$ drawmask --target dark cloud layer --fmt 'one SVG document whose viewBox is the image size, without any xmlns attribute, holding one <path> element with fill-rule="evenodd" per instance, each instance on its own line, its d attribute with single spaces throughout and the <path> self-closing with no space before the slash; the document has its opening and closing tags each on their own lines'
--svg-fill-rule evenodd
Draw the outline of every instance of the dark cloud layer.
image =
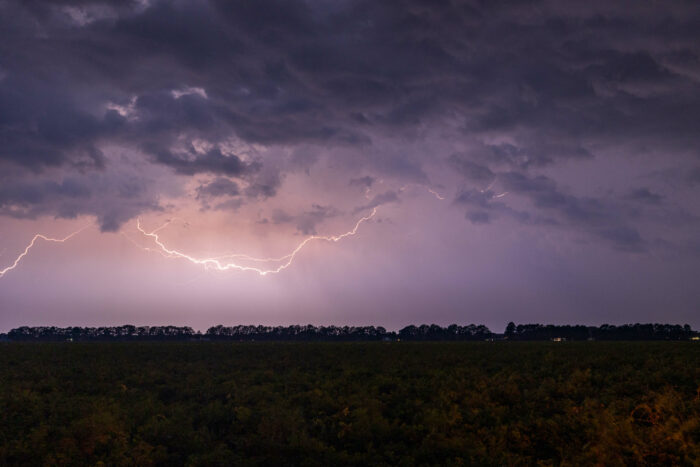
<svg viewBox="0 0 700 467">
<path fill-rule="evenodd" d="M 681 182 L 697 187 L 700 108 L 700 6 L 695 2 L 638 2 L 633 8 L 612 2 L 426 2 L 417 0 L 389 3 L 360 0 L 337 2 L 276 1 L 116 2 L 82 1 L 3 1 L 0 5 L 0 213 L 11 216 L 90 214 L 102 219 L 102 229 L 113 230 L 141 210 L 158 209 L 158 194 L 135 185 L 128 191 L 80 185 L 75 178 L 93 172 L 108 180 L 116 163 L 105 155 L 111 146 L 131 151 L 183 178 L 203 174 L 220 177 L 197 190 L 196 197 L 243 196 L 253 201 L 275 197 L 284 179 L 284 168 L 265 158 L 246 158 L 225 148 L 230 139 L 268 146 L 322 145 L 329 154 L 373 154 L 377 140 L 392 141 L 396 155 L 383 155 L 346 174 L 352 185 L 371 187 L 375 179 L 368 170 L 403 181 L 428 183 L 425 167 L 444 161 L 467 184 L 457 201 L 470 206 L 465 216 L 473 223 L 486 224 L 498 218 L 580 229 L 621 250 L 642 251 L 647 244 L 623 202 L 657 206 L 668 198 L 655 187 L 638 188 L 611 200 L 598 196 L 574 196 L 561 188 L 554 175 L 541 175 L 537 171 L 604 157 L 634 158 L 638 154 L 664 155 L 667 167 L 681 167 Z M 421 140 L 427 129 L 439 130 L 462 143 L 463 151 L 413 153 L 411 141 Z M 497 180 L 512 196 L 530 201 L 529 212 L 480 189 Z M 396 193 L 386 192 L 365 205 L 363 209 L 398 200 Z M 314 211 L 298 226 L 301 232 L 315 231 Z M 50 181 L 39 182 L 47 171 L 58 171 Z"/>
<path fill-rule="evenodd" d="M 501 174 L 504 187 L 510 192 L 522 195 L 530 199 L 535 208 L 551 214 L 559 223 L 576 228 L 582 229 L 609 242 L 617 249 L 631 251 L 641 251 L 645 249 L 644 242 L 640 235 L 636 230 L 625 223 L 626 212 L 624 208 L 606 199 L 589 197 L 579 197 L 566 193 L 559 189 L 554 181 L 544 176 L 530 177 L 514 172 Z"/>
<path fill-rule="evenodd" d="M 240 194 L 240 190 L 238 184 L 231 180 L 223 177 L 219 177 L 208 183 L 201 185 L 197 188 L 197 198 L 206 198 L 228 196 L 236 196 Z"/>
<path fill-rule="evenodd" d="M 277 209 L 273 211 L 270 219 L 265 218 L 260 221 L 261 223 L 286 224 L 293 224 L 298 232 L 304 235 L 313 235 L 317 234 L 317 226 L 325 220 L 336 217 L 342 213 L 339 210 L 331 206 L 313 204 L 310 209 L 295 215 L 287 212 L 281 209 Z"/>
<path fill-rule="evenodd" d="M 200 155 L 196 154 L 189 154 L 192 158 L 187 158 L 183 156 L 176 155 L 168 151 L 160 151 L 156 153 L 155 161 L 170 167 L 174 169 L 176 173 L 186 175 L 192 175 L 200 173 L 207 173 L 220 174 L 230 176 L 241 176 L 246 173 L 255 169 L 255 166 L 246 165 L 235 155 L 223 155 L 217 148 Z"/>
<path fill-rule="evenodd" d="M 661 202 L 664 197 L 657 193 L 653 192 L 649 189 L 645 187 L 633 190 L 629 193 L 627 197 L 628 199 L 648 204 L 657 204 Z"/>
<path fill-rule="evenodd" d="M 8 176 L 0 186 L 0 216 L 8 216 L 16 218 L 33 218 L 44 215 L 66 218 L 74 218 L 80 215 L 92 215 L 97 219 L 102 231 L 117 231 L 123 223 L 145 211 L 158 211 L 163 209 L 158 201 L 158 193 L 144 180 L 136 178 L 129 174 L 113 174 L 108 177 L 101 175 L 91 177 L 71 176 L 65 177 L 59 182 L 39 177 L 32 179 L 21 178 L 14 180 Z"/>
</svg>

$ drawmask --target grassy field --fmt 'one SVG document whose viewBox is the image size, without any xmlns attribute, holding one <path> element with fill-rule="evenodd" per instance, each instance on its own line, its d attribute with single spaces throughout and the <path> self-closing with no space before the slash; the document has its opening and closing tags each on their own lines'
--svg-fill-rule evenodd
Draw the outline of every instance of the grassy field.
<svg viewBox="0 0 700 467">
<path fill-rule="evenodd" d="M 0 344 L 0 465 L 139 465 L 229 465 L 233 464 L 302 465 L 361 464 L 408 465 L 420 464 L 489 465 L 632 465 L 698 465 L 700 461 L 700 344 L 673 342 L 639 343 L 285 343 L 273 344 L 192 343 Z"/>
</svg>

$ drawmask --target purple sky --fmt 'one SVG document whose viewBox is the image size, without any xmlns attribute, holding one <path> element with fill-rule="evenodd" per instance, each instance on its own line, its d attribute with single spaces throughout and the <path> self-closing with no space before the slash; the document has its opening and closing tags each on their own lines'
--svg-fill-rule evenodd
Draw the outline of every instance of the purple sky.
<svg viewBox="0 0 700 467">
<path fill-rule="evenodd" d="M 691 1 L 380 2 L 331 0 L 304 1 L 14 1 L 0 0 L 0 271 L 12 264 L 37 233 L 58 239 L 86 226 L 63 244 L 39 239 L 17 266 L 0 275 L 0 331 L 21 325 L 179 324 L 203 329 L 216 324 L 372 324 L 394 329 L 410 323 L 482 323 L 500 332 L 507 322 L 585 323 L 665 322 L 700 325 L 700 3 Z M 304 239 L 344 234 L 377 209 L 353 234 L 335 241 Z M 226 268 L 227 263 L 268 272 L 290 263 L 276 274 Z M 156 230 L 161 246 L 136 228 L 138 218 L 146 234 Z"/>
</svg>

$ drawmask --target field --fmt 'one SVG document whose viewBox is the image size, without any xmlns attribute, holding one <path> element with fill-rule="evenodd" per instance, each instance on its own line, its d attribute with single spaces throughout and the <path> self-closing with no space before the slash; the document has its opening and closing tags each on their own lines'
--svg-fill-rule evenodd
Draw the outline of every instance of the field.
<svg viewBox="0 0 700 467">
<path fill-rule="evenodd" d="M 314 465 L 355 464 L 412 465 L 417 464 L 540 465 L 698 465 L 700 461 L 700 344 L 687 342 L 481 343 L 94 343 L 0 344 L 0 465 L 94 465 L 100 461 L 108 465 Z"/>
</svg>

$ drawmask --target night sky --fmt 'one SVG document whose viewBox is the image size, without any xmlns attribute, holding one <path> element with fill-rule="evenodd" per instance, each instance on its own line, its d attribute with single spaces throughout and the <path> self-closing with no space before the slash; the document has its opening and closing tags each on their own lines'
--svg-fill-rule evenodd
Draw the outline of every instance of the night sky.
<svg viewBox="0 0 700 467">
<path fill-rule="evenodd" d="M 508 321 L 581 324 L 667 322 L 700 326 L 700 3 L 696 1 L 339 1 L 137 1 L 129 2 L 0 0 L 0 270 L 11 266 L 38 233 L 57 240 L 84 229 L 61 244 L 38 238 L 26 256 L 0 276 L 0 331 L 22 325 L 189 325 L 201 330 L 216 324 L 372 324 L 394 329 L 412 323 L 482 323 L 500 332 Z"/>
</svg>

